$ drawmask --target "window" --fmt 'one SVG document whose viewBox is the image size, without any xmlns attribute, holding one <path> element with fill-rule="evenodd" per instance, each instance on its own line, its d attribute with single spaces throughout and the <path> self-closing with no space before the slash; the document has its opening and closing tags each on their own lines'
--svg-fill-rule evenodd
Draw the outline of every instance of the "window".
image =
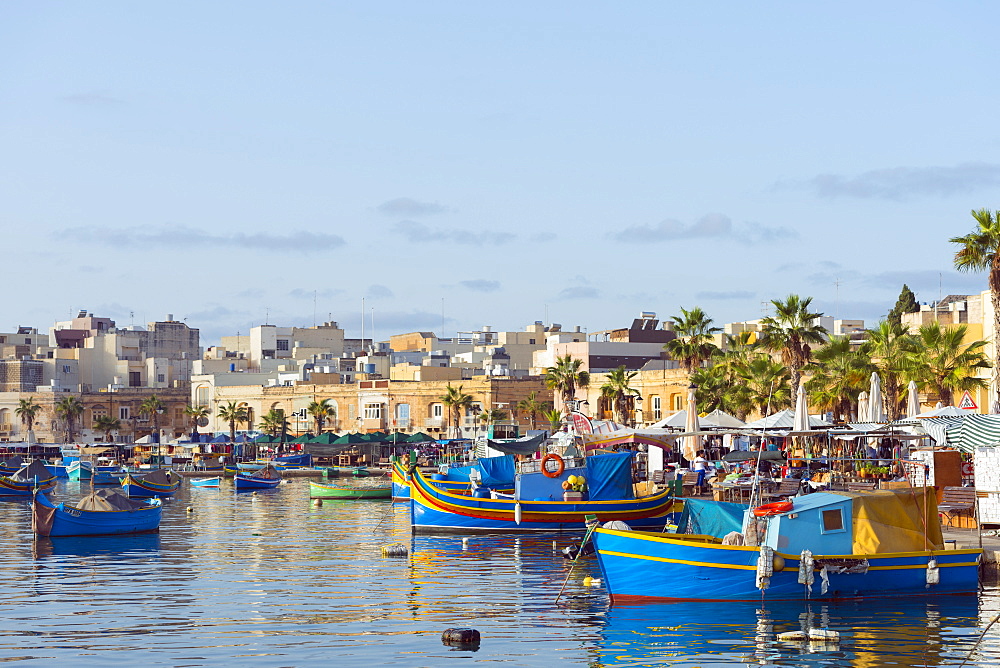
<svg viewBox="0 0 1000 668">
<path fill-rule="evenodd" d="M 402 421 L 408 421 L 410 417 L 410 404 L 397 404 L 396 409 L 396 416 L 397 420 Z"/>
<path fill-rule="evenodd" d="M 653 413 L 653 419 L 658 420 L 662 419 L 661 397 L 657 395 L 651 396 L 651 405 Z"/>
<path fill-rule="evenodd" d="M 157 382 L 161 382 L 159 383 L 165 382 L 165 375 L 163 374 L 157 374 Z"/>
<path fill-rule="evenodd" d="M 289 340 L 279 339 L 276 342 L 276 349 L 279 351 L 289 351 Z"/>
<path fill-rule="evenodd" d="M 72 369 L 73 368 L 69 365 L 62 365 L 62 373 L 67 374 L 71 373 Z"/>
<path fill-rule="evenodd" d="M 673 410 L 682 410 L 682 403 L 683 399 L 682 399 L 681 395 L 675 395 L 673 398 L 673 405 L 674 403 Z"/>
<path fill-rule="evenodd" d="M 431 418 L 442 418 L 444 413 L 443 408 L 443 404 L 439 403 L 431 404 Z"/>
<path fill-rule="evenodd" d="M 382 416 L 382 403 L 370 403 L 365 405 L 364 410 L 364 416 L 366 420 L 380 420 Z"/>
<path fill-rule="evenodd" d="M 25 338 L 24 343 L 25 345 L 29 345 L 32 343 L 32 339 L 30 338 Z"/>
<path fill-rule="evenodd" d="M 530 338 L 529 341 L 529 345 L 535 345 L 536 343 L 536 339 L 532 338 Z"/>
<path fill-rule="evenodd" d="M 129 387 L 141 387 L 142 384 L 141 379 L 141 372 L 131 371 L 128 373 Z"/>
<path fill-rule="evenodd" d="M 130 406 L 119 406 L 119 420 L 127 420 L 131 418 L 130 411 Z"/>
<path fill-rule="evenodd" d="M 828 533 L 841 532 L 845 531 L 842 509 L 836 508 L 837 509 L 821 510 L 822 528 L 822 533 Z"/>
</svg>

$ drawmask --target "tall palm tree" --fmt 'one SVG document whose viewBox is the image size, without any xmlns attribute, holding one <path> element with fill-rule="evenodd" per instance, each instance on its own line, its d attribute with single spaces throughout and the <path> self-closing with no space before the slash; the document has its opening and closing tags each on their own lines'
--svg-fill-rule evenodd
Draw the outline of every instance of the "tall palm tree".
<svg viewBox="0 0 1000 668">
<path fill-rule="evenodd" d="M 260 430 L 274 437 L 288 429 L 288 422 L 283 410 L 273 408 L 261 416 L 258 426 Z"/>
<path fill-rule="evenodd" d="M 960 271 L 988 271 L 988 281 L 993 311 L 993 341 L 995 351 L 1000 351 L 1000 210 L 993 211 L 984 208 L 971 213 L 978 226 L 977 230 L 964 236 L 954 237 L 948 241 L 960 245 L 954 256 L 954 266 Z M 1000 407 L 1000 364 L 995 364 L 993 372 L 993 389 L 995 393 L 991 408 L 995 413 Z M 995 358 L 1000 356 L 995 352 Z"/>
<path fill-rule="evenodd" d="M 670 317 L 677 337 L 664 345 L 664 349 L 668 352 L 673 359 L 677 360 L 689 376 L 716 352 L 717 348 L 713 341 L 713 335 L 723 330 L 712 326 L 713 320 L 706 315 L 700 307 L 696 307 L 689 311 L 681 308 L 682 315 Z"/>
<path fill-rule="evenodd" d="M 528 415 L 531 430 L 536 430 L 537 416 L 552 407 L 549 402 L 543 402 L 537 399 L 538 391 L 533 391 L 527 395 L 527 397 L 517 402 L 516 406 L 516 410 L 520 413 Z"/>
<path fill-rule="evenodd" d="M 166 408 L 166 404 L 153 394 L 140 403 L 138 410 L 139 414 L 147 418 L 152 420 L 153 426 L 152 432 L 155 436 L 155 442 L 160 443 L 159 420 L 159 416 Z"/>
<path fill-rule="evenodd" d="M 783 364 L 768 357 L 761 357 L 753 360 L 739 370 L 738 375 L 740 391 L 738 401 L 752 412 L 765 416 L 770 412 L 791 407 L 792 403 L 792 396 L 789 385 L 791 370 Z"/>
<path fill-rule="evenodd" d="M 560 394 L 562 408 L 566 408 L 569 401 L 574 401 L 577 387 L 585 387 L 589 385 L 590 376 L 589 372 L 580 369 L 584 360 L 574 358 L 569 354 L 557 358 L 555 365 L 547 368 L 544 378 L 546 386 L 550 389 L 557 390 Z"/>
<path fill-rule="evenodd" d="M 65 421 L 66 426 L 67 438 L 67 442 L 73 442 L 74 438 L 76 421 L 84 411 L 84 406 L 78 397 L 71 396 L 67 396 L 57 402 L 55 408 L 56 415 Z"/>
<path fill-rule="evenodd" d="M 105 434 L 105 441 L 112 441 L 111 432 L 121 429 L 121 420 L 108 415 L 101 415 L 94 419 L 94 427 Z"/>
<path fill-rule="evenodd" d="M 235 443 L 237 424 L 246 422 L 249 418 L 249 414 L 246 407 L 241 405 L 237 401 L 233 400 L 219 407 L 218 412 L 218 417 L 229 424 L 230 432 L 230 440 Z"/>
<path fill-rule="evenodd" d="M 837 419 L 847 420 L 861 393 L 869 388 L 871 375 L 876 369 L 869 356 L 862 350 L 853 348 L 849 336 L 833 336 L 828 344 L 815 352 L 811 364 L 806 368 L 812 373 L 805 386 L 810 398 L 810 404 L 824 411 L 831 411 Z"/>
<path fill-rule="evenodd" d="M 919 349 L 919 343 L 916 337 L 910 333 L 908 325 L 898 324 L 886 320 L 881 322 L 874 328 L 866 331 L 866 341 L 861 348 L 863 354 L 869 355 L 880 377 L 883 397 L 883 407 L 889 420 L 896 420 L 900 418 L 905 397 L 904 389 L 909 380 L 916 379 L 919 374 L 917 356 Z"/>
<path fill-rule="evenodd" d="M 542 411 L 542 416 L 546 419 L 549 424 L 551 432 L 556 432 L 560 427 L 563 417 L 562 411 L 558 409 L 553 408 Z"/>
<path fill-rule="evenodd" d="M 211 410 L 208 406 L 202 405 L 198 405 L 188 404 L 183 410 L 184 414 L 190 419 L 192 431 L 191 432 L 192 436 L 197 437 L 199 426 L 199 421 L 206 418 L 211 414 Z"/>
<path fill-rule="evenodd" d="M 629 371 L 624 364 L 608 373 L 606 382 L 600 389 L 602 398 L 611 405 L 617 421 L 630 427 L 634 426 L 633 411 L 634 403 L 637 398 L 641 399 L 637 390 L 631 387 L 630 382 L 638 375 L 638 371 Z"/>
<path fill-rule="evenodd" d="M 316 435 L 319 436 L 322 432 L 327 419 L 336 419 L 336 409 L 329 403 L 331 399 L 323 399 L 325 400 L 311 402 L 307 407 L 307 413 L 313 417 L 316 427 Z"/>
<path fill-rule="evenodd" d="M 20 399 L 17 407 L 14 412 L 21 420 L 22 424 L 24 424 L 27 432 L 32 432 L 34 423 L 42 409 L 40 405 L 34 402 L 33 396 L 26 399 Z"/>
<path fill-rule="evenodd" d="M 780 355 L 781 362 L 788 367 L 789 373 L 791 397 L 795 397 L 801 380 L 801 370 L 811 359 L 812 349 L 811 344 L 823 344 L 828 330 L 815 322 L 823 313 L 809 311 L 813 297 L 803 298 L 797 295 L 791 294 L 784 300 L 772 300 L 771 304 L 775 307 L 775 314 L 762 319 L 761 342 L 764 348 Z"/>
<path fill-rule="evenodd" d="M 918 336 L 921 346 L 917 353 L 916 373 L 920 386 L 932 389 L 944 405 L 953 405 L 953 396 L 955 391 L 962 392 L 988 386 L 985 380 L 976 376 L 976 370 L 992 367 L 983 351 L 987 341 L 981 340 L 964 343 L 968 328 L 966 324 L 948 328 L 935 321 L 919 327 Z"/>
<path fill-rule="evenodd" d="M 455 432 L 450 431 L 453 423 L 457 432 L 460 423 L 460 418 L 463 411 L 471 406 L 473 402 L 472 396 L 463 392 L 463 386 L 459 385 L 456 389 L 449 382 L 446 387 L 446 393 L 438 398 L 446 408 L 448 413 L 448 421 L 447 428 L 449 433 L 454 435 Z"/>
</svg>

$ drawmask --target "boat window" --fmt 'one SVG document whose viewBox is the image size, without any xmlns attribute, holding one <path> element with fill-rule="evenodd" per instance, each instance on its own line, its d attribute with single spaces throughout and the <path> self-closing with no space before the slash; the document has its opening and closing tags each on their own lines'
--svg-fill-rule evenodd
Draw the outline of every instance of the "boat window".
<svg viewBox="0 0 1000 668">
<path fill-rule="evenodd" d="M 822 523 L 822 533 L 829 533 L 845 531 L 842 509 L 838 508 L 821 511 Z"/>
</svg>

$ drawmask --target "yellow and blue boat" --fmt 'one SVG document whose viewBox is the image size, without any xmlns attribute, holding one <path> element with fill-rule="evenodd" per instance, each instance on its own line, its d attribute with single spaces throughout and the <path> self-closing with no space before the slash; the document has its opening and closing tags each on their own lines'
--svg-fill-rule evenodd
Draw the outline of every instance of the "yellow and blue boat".
<svg viewBox="0 0 1000 668">
<path fill-rule="evenodd" d="M 482 487 L 506 494 L 512 494 L 514 490 L 514 458 L 508 455 L 498 457 L 482 458 L 472 465 L 459 467 L 455 466 L 448 468 L 446 472 L 433 474 L 429 478 L 431 484 L 440 489 L 461 495 L 471 495 L 474 487 Z M 408 501 L 410 497 L 410 473 L 398 459 L 393 461 L 391 469 L 392 495 L 394 501 Z M 479 481 L 476 485 L 472 481 L 473 476 Z"/>
<path fill-rule="evenodd" d="M 819 492 L 745 511 L 741 532 L 722 528 L 714 534 L 659 534 L 620 528 L 598 527 L 593 537 L 604 582 L 613 603 L 643 601 L 725 601 L 827 599 L 975 593 L 979 587 L 978 567 L 982 549 L 945 550 L 933 487 L 863 493 Z M 686 514 L 701 505 L 714 502 L 688 500 Z"/>
<path fill-rule="evenodd" d="M 98 489 L 72 506 L 62 503 L 55 505 L 42 493 L 33 495 L 32 525 L 35 535 L 55 537 L 59 536 L 108 535 L 153 532 L 158 530 L 162 512 L 162 501 L 157 498 L 146 501 L 133 501 L 115 489 Z"/>
<path fill-rule="evenodd" d="M 489 494 L 468 496 L 456 494 L 442 489 L 417 470 L 411 476 L 411 526 L 413 533 L 584 533 L 586 516 L 595 514 L 600 522 L 619 520 L 629 522 L 631 526 L 653 529 L 662 528 L 672 510 L 674 499 L 670 491 L 639 498 L 634 497 L 631 476 L 631 460 L 633 452 L 588 457 L 584 467 L 566 468 L 555 475 L 540 472 L 520 473 L 515 476 L 515 491 L 513 495 Z M 588 499 L 564 500 L 562 484 L 571 475 L 583 475 L 589 483 Z"/>
<path fill-rule="evenodd" d="M 43 462 L 39 460 L 33 460 L 8 476 L 0 476 L 0 496 L 31 496 L 35 490 L 44 491 L 52 489 L 56 484 L 56 477 L 50 473 Z"/>
<path fill-rule="evenodd" d="M 180 488 L 180 478 L 168 470 L 161 469 L 146 473 L 128 472 L 122 480 L 122 487 L 125 493 L 129 497 L 143 498 L 154 497 L 170 497 Z"/>
</svg>

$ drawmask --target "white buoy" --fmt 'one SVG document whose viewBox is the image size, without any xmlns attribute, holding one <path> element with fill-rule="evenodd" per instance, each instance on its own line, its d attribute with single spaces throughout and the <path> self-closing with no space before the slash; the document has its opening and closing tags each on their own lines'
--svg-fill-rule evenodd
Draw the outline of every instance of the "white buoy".
<svg viewBox="0 0 1000 668">
<path fill-rule="evenodd" d="M 194 508 L 192 506 L 188 506 L 185 510 L 189 513 L 193 513 L 194 512 Z"/>
<path fill-rule="evenodd" d="M 515 504 L 514 514 L 515 524 L 520 525 L 522 517 L 522 509 L 520 503 Z"/>
<path fill-rule="evenodd" d="M 313 499 L 313 501 L 312 505 L 315 507 L 322 507 L 323 503 L 322 499 Z"/>
<path fill-rule="evenodd" d="M 462 547 L 463 551 L 468 549 L 469 541 L 469 537 L 463 537 L 462 540 Z"/>
</svg>

